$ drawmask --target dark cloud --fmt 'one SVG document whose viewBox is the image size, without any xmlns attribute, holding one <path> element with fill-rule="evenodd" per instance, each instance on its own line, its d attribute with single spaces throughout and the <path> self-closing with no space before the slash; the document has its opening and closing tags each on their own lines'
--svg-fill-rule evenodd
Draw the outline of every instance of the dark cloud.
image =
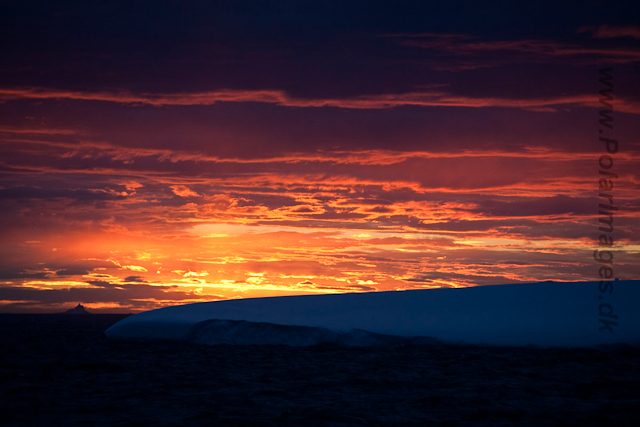
<svg viewBox="0 0 640 427">
<path fill-rule="evenodd" d="M 592 26 L 582 27 L 577 30 L 578 33 L 586 32 L 591 33 L 594 38 L 627 38 L 640 39 L 640 27 L 636 26 L 631 26 L 601 25 L 599 26 Z"/>
<path fill-rule="evenodd" d="M 154 308 L 154 300 L 163 301 L 167 300 L 180 301 L 200 298 L 189 291 L 182 291 L 173 287 L 164 287 L 135 284 L 137 285 L 106 286 L 102 285 L 91 288 L 78 288 L 41 290 L 36 288 L 16 286 L 6 287 L 0 287 L 0 300 L 9 301 L 29 301 L 29 307 L 44 307 L 61 304 L 71 301 L 79 301 L 88 304 L 111 303 L 125 307 L 127 312 L 131 309 L 137 310 Z"/>
<path fill-rule="evenodd" d="M 63 276 L 64 276 L 84 275 L 88 274 L 88 270 L 76 269 L 62 269 L 64 270 L 60 270 L 56 271 L 56 275 Z"/>
<path fill-rule="evenodd" d="M 46 267 L 53 270 L 60 270 L 55 274 L 64 274 L 59 272 L 61 271 L 65 272 L 65 275 L 82 274 L 88 274 L 88 271 L 92 271 L 96 269 L 119 268 L 112 260 L 93 259 L 74 260 L 58 259 L 56 260 L 52 260 L 45 263 Z"/>
<path fill-rule="evenodd" d="M 140 276 L 129 276 L 123 279 L 125 280 L 123 281 L 127 282 L 146 283 L 148 283 L 147 282 L 144 277 Z"/>
<path fill-rule="evenodd" d="M 72 199 L 76 201 L 111 200 L 123 200 L 124 196 L 106 193 L 102 191 L 75 190 L 73 189 L 47 189 L 28 187 L 14 187 L 12 188 L 0 189 L 0 199 L 5 198 L 47 199 L 63 198 Z"/>
<path fill-rule="evenodd" d="M 113 288 L 120 285 L 117 283 L 112 283 L 108 281 L 98 280 L 92 280 L 88 281 L 84 282 L 87 283 L 97 287 L 106 288 Z"/>
<path fill-rule="evenodd" d="M 24 270 L 8 269 L 0 270 L 0 279 L 6 280 L 13 279 L 45 279 L 49 278 L 50 273 L 46 272 L 29 272 Z"/>
<path fill-rule="evenodd" d="M 552 216 L 558 215 L 569 214 L 585 216 L 593 215 L 595 208 L 598 204 L 598 200 L 594 197 L 584 198 L 578 198 L 562 195 L 558 195 L 551 197 L 516 198 L 497 200 L 490 199 L 481 201 L 478 207 L 468 211 L 482 213 L 485 215 L 497 217 L 511 217 Z"/>
<path fill-rule="evenodd" d="M 378 290 L 377 288 L 372 286 L 358 285 L 352 285 L 345 286 L 317 286 L 314 288 L 330 291 L 342 291 L 369 292 L 373 292 Z"/>
</svg>

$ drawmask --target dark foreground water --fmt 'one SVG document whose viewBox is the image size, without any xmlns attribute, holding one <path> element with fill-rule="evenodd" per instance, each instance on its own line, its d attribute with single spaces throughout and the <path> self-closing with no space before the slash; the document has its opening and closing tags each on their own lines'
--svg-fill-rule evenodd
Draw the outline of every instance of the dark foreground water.
<svg viewBox="0 0 640 427">
<path fill-rule="evenodd" d="M 498 426 L 502 425 L 615 426 L 640 426 L 640 349 L 570 350 L 527 348 L 494 348 L 446 345 L 380 348 L 253 346 L 207 346 L 192 344 L 108 341 L 102 332 L 124 316 L 110 315 L 0 315 L 0 424 L 4 426 L 146 426 Z"/>
</svg>

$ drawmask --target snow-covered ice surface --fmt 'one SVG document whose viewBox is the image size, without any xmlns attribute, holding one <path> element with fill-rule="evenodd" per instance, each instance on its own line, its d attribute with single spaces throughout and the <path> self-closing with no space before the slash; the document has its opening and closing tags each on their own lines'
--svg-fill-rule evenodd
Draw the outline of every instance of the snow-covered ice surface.
<svg viewBox="0 0 640 427">
<path fill-rule="evenodd" d="M 306 345 L 334 342 L 350 345 L 375 345 L 394 342 L 394 338 L 427 337 L 445 342 L 516 346 L 529 345 L 571 347 L 618 344 L 640 345 L 640 281 L 614 281 L 611 292 L 603 293 L 599 282 L 554 282 L 485 286 L 465 288 L 273 297 L 217 301 L 168 307 L 141 313 L 122 320 L 105 331 L 108 338 L 186 340 L 207 344 L 273 344 Z"/>
</svg>

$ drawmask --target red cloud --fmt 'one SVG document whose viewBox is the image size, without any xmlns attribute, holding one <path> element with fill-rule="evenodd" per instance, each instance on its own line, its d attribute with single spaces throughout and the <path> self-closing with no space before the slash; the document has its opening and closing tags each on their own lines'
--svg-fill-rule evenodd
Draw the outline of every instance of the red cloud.
<svg viewBox="0 0 640 427">
<path fill-rule="evenodd" d="M 577 33 L 587 32 L 592 33 L 594 38 L 620 38 L 627 37 L 636 39 L 640 39 L 640 27 L 634 26 L 618 26 L 603 25 L 599 26 L 582 27 L 578 29 Z"/>
<path fill-rule="evenodd" d="M 274 104 L 292 107 L 333 107 L 351 109 L 384 109 L 402 106 L 432 106 L 481 108 L 486 107 L 499 107 L 525 109 L 535 111 L 554 111 L 555 107 L 566 105 L 572 105 L 596 107 L 600 106 L 591 94 L 540 98 L 525 98 L 475 97 L 454 95 L 440 90 L 429 90 L 392 94 L 364 95 L 351 98 L 298 98 L 289 96 L 286 92 L 278 90 L 225 90 L 194 93 L 159 94 L 134 94 L 126 92 L 83 92 L 61 91 L 38 88 L 28 89 L 0 89 L 0 99 L 10 100 L 25 99 L 64 99 L 161 106 L 178 105 L 182 106 L 195 105 L 212 105 L 219 102 L 253 102 Z M 617 98 L 616 110 L 626 112 L 640 114 L 640 104 L 634 101 Z M 491 45 L 487 49 L 499 48 L 495 46 L 515 48 L 520 45 L 510 42 L 505 44 Z M 561 51 L 565 53 L 581 53 L 580 49 L 574 50 L 568 48 Z M 635 60 L 640 59 L 640 51 L 633 53 Z M 482 46 L 476 46 L 473 50 L 481 50 Z"/>
</svg>

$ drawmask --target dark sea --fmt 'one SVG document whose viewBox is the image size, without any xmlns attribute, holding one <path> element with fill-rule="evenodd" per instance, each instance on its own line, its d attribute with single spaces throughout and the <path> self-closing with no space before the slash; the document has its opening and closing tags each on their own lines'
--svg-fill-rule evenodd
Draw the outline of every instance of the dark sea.
<svg viewBox="0 0 640 427">
<path fill-rule="evenodd" d="M 369 347 L 208 346 L 188 343 L 164 342 L 109 341 L 103 332 L 125 315 L 32 315 L 0 314 L 0 426 L 441 426 L 640 426 L 640 348 L 574 349 L 514 348 L 452 345 Z"/>
</svg>

